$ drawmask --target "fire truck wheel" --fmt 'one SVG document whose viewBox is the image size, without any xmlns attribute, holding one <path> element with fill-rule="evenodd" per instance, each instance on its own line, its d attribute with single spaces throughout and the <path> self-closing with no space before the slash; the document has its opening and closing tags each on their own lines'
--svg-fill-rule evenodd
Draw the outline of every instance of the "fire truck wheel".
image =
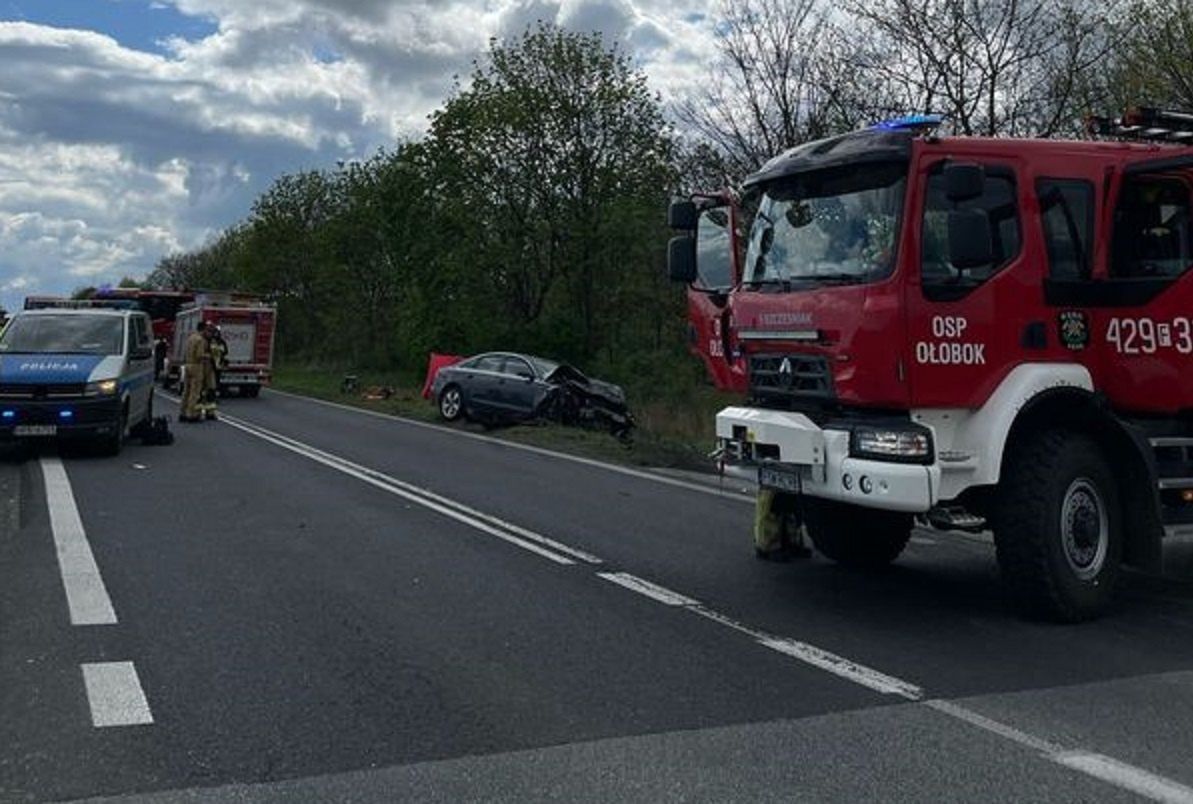
<svg viewBox="0 0 1193 804">
<path fill-rule="evenodd" d="M 1103 452 L 1091 438 L 1080 434 L 1061 431 L 1042 433 L 1010 454 L 995 509 L 994 528 L 997 556 L 1002 574 L 1020 605 L 1031 615 L 1068 622 L 1084 620 L 1099 616 L 1110 603 L 1119 573 L 1122 548 L 1121 509 L 1113 473 Z"/>
<path fill-rule="evenodd" d="M 825 556 L 839 563 L 852 566 L 882 566 L 890 563 L 898 557 L 909 540 L 913 524 L 912 515 L 867 508 L 825 500 L 807 500 L 804 515 L 808 534 L 817 550 Z"/>
<path fill-rule="evenodd" d="M 463 413 L 463 402 L 461 390 L 458 385 L 449 385 L 441 391 L 439 399 L 439 408 L 441 415 L 445 420 L 450 422 L 455 421 L 460 418 Z"/>
</svg>

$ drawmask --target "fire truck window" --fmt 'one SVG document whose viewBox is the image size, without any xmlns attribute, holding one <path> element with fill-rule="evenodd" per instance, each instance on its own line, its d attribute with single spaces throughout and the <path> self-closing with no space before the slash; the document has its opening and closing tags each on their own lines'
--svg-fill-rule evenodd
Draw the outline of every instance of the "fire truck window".
<svg viewBox="0 0 1193 804">
<path fill-rule="evenodd" d="M 1061 280 L 1079 280 L 1090 279 L 1092 258 L 1090 247 L 1094 213 L 1094 188 L 1090 182 L 1075 180 L 1049 180 L 1041 180 L 1037 185 L 1045 242 L 1049 260 L 1049 276 Z"/>
<path fill-rule="evenodd" d="M 1020 233 L 1015 183 L 1011 175 L 988 167 L 983 193 L 976 198 L 960 202 L 952 202 L 946 197 L 942 163 L 928 178 L 922 234 L 921 275 L 925 294 L 930 298 L 956 298 L 984 282 L 1004 267 L 1020 251 Z M 948 212 L 954 209 L 972 209 L 985 211 L 990 223 L 994 259 L 991 264 L 962 271 L 948 261 Z"/>
<path fill-rule="evenodd" d="M 1191 236 L 1189 187 L 1184 181 L 1163 177 L 1145 177 L 1126 179 L 1120 193 L 1114 219 L 1113 254 L 1110 269 L 1111 276 L 1122 278 L 1174 278 L 1184 273 L 1193 261 L 1193 240 Z"/>
<path fill-rule="evenodd" d="M 729 214 L 726 208 L 715 208 L 703 211 L 699 218 L 697 233 L 698 267 L 700 285 L 707 289 L 720 289 L 732 287 L 732 263 L 730 249 Z"/>
</svg>

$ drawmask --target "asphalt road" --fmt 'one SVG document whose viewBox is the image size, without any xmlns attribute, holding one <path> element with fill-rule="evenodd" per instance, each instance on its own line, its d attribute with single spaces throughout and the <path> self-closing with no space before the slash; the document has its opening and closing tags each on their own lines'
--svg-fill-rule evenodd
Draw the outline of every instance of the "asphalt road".
<svg viewBox="0 0 1193 804">
<path fill-rule="evenodd" d="M 1022 621 L 1003 598 L 988 541 L 956 534 L 919 533 L 897 565 L 883 572 L 850 572 L 818 558 L 786 564 L 757 563 L 749 549 L 750 501 L 712 486 L 559 457 L 466 435 L 271 393 L 256 400 L 227 400 L 222 422 L 179 426 L 173 447 L 130 446 L 115 460 L 53 450 L 0 454 L 0 800 L 266 801 L 527 800 L 1193 801 L 1193 545 L 1174 544 L 1169 577 L 1129 576 L 1114 614 L 1093 624 L 1060 626 Z"/>
</svg>

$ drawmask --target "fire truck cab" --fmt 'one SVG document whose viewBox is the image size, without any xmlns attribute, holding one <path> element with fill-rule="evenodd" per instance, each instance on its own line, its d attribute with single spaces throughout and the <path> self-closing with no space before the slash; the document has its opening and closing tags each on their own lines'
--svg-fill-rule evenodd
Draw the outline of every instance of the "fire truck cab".
<svg viewBox="0 0 1193 804">
<path fill-rule="evenodd" d="M 1163 536 L 1193 533 L 1193 149 L 1193 117 L 1142 109 L 1098 128 L 1113 141 L 1055 141 L 934 136 L 935 119 L 915 118 L 802 145 L 775 158 L 745 182 L 743 193 L 756 208 L 737 286 L 729 293 L 727 353 L 748 379 L 748 403 L 719 412 L 715 428 L 725 461 L 758 471 L 760 485 L 789 498 L 818 551 L 840 562 L 889 563 L 904 549 L 917 515 L 942 529 L 993 529 L 1001 571 L 1018 600 L 1032 611 L 1065 621 L 1093 617 L 1107 608 L 1122 562 L 1158 569 Z M 714 250 L 695 245 L 712 227 L 715 208 L 682 200 L 671 207 L 671 224 L 684 232 L 670 246 L 672 278 L 692 281 Z"/>
</svg>

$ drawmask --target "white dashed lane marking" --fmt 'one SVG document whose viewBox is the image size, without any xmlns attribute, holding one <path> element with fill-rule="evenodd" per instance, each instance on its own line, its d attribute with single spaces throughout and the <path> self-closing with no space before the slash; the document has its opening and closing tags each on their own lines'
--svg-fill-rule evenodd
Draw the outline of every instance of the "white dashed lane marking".
<svg viewBox="0 0 1193 804">
<path fill-rule="evenodd" d="M 128 661 L 118 662 L 86 663 L 81 666 L 93 724 L 96 728 L 152 724 L 154 720 L 133 663 Z"/>
<path fill-rule="evenodd" d="M 51 528 L 61 576 L 65 591 L 72 625 L 80 626 L 117 624 L 117 617 L 87 539 L 64 465 L 58 457 L 43 457 L 40 462 L 44 481 Z"/>
</svg>

